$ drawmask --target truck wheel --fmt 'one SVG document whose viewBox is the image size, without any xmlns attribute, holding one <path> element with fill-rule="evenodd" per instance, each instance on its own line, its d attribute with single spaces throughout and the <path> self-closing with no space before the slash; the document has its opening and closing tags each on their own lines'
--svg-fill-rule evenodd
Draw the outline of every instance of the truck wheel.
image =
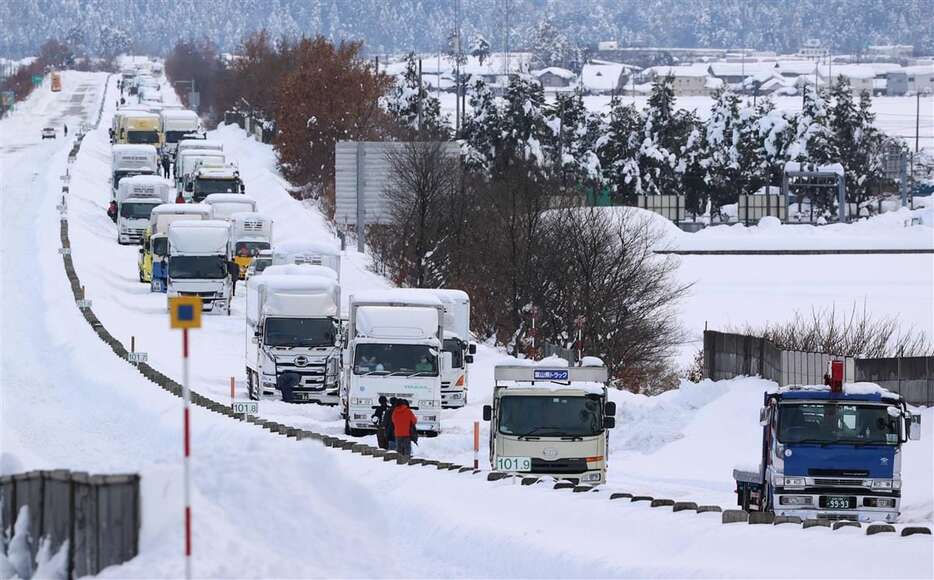
<svg viewBox="0 0 934 580">
<path fill-rule="evenodd" d="M 247 376 L 248 395 L 251 400 L 260 400 L 255 386 L 253 374 L 248 368 L 246 372 Z"/>
</svg>

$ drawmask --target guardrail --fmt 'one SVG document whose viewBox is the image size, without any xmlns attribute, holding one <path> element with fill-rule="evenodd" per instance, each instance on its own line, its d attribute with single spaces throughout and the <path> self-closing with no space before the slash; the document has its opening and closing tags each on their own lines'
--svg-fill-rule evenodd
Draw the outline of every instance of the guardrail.
<svg viewBox="0 0 934 580">
<path fill-rule="evenodd" d="M 36 471 L 0 477 L 0 530 L 8 530 L 18 523 L 17 530 L 24 524 L 17 522 L 18 518 L 28 518 L 23 529 L 26 534 L 26 545 L 30 551 L 29 562 L 35 562 L 41 543 L 48 542 L 49 554 L 56 554 L 63 549 L 67 550 L 65 569 L 69 578 L 96 574 L 109 566 L 127 561 L 138 553 L 141 522 L 139 476 L 135 474 L 109 475 L 93 475 L 65 470 Z"/>
</svg>

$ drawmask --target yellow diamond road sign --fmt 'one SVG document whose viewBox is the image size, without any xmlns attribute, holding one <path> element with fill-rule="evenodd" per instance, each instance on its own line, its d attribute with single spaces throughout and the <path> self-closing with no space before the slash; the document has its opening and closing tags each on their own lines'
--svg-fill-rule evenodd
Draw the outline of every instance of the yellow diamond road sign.
<svg viewBox="0 0 934 580">
<path fill-rule="evenodd" d="M 199 296 L 178 296 L 169 298 L 170 327 L 176 329 L 180 329 L 201 328 L 202 300 Z"/>
</svg>

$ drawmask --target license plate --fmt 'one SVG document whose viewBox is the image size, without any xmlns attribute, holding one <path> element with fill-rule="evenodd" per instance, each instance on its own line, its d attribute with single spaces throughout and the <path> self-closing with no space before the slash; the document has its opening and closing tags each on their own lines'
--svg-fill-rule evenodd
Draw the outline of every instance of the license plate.
<svg viewBox="0 0 934 580">
<path fill-rule="evenodd" d="M 496 462 L 496 467 L 497 471 L 527 472 L 531 471 L 531 457 L 497 457 Z"/>
<path fill-rule="evenodd" d="M 829 509 L 854 509 L 856 506 L 856 498 L 853 496 L 822 496 L 819 500 L 819 507 Z"/>
</svg>

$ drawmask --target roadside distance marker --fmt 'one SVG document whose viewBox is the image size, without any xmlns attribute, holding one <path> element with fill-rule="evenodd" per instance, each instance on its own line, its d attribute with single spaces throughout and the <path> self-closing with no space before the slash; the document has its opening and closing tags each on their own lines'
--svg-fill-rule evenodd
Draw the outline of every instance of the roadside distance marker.
<svg viewBox="0 0 934 580">
<path fill-rule="evenodd" d="M 192 524 L 190 482 L 190 401 L 189 370 L 189 344 L 188 329 L 201 328 L 202 299 L 198 296 L 180 296 L 169 298 L 169 304 L 170 324 L 171 328 L 182 330 L 183 407 L 183 452 L 184 498 L 185 578 L 190 580 L 192 576 L 191 564 L 192 544 Z"/>
</svg>

